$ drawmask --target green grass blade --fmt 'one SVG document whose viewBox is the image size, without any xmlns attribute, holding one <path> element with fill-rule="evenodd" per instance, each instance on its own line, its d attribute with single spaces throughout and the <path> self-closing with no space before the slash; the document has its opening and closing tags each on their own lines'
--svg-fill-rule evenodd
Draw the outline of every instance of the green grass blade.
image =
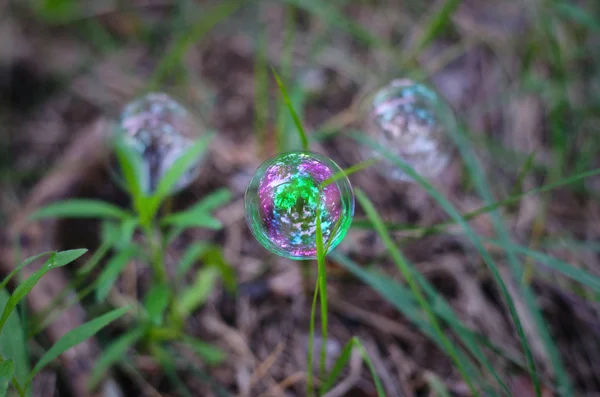
<svg viewBox="0 0 600 397">
<path fill-rule="evenodd" d="M 313 371 L 314 363 L 314 345 L 315 323 L 317 300 L 319 292 L 320 286 L 320 281 L 321 280 L 317 279 L 313 296 L 313 299 L 311 307 L 311 313 L 309 323 L 309 339 L 308 343 L 307 364 L 307 393 L 310 395 L 314 395 L 313 383 L 314 369 Z"/>
<path fill-rule="evenodd" d="M 419 329 L 422 333 L 429 338 L 443 351 L 444 345 L 436 332 L 423 315 L 422 311 L 418 308 L 418 304 L 415 300 L 414 295 L 403 286 L 386 275 L 364 269 L 349 258 L 334 251 L 330 256 L 340 265 L 372 288 L 381 296 L 391 304 Z M 471 331 L 458 324 L 460 320 L 454 321 L 443 309 L 439 302 L 436 301 L 433 307 L 437 314 L 451 325 L 476 357 L 483 355 L 475 342 L 463 336 L 468 332 L 474 337 Z M 478 378 L 476 369 L 472 365 L 470 359 L 462 351 L 457 350 L 458 357 L 468 369 L 472 379 Z M 496 391 L 484 384 L 486 395 L 497 396 Z M 487 368 L 492 366 L 488 361 L 480 360 Z M 499 383 L 504 389 L 508 389 L 501 379 Z M 492 375 L 497 371 L 491 371 Z"/>
<path fill-rule="evenodd" d="M 569 19 L 593 31 L 600 31 L 600 18 L 594 16 L 593 14 L 578 6 L 569 2 L 563 1 L 555 1 L 550 3 L 551 5 L 559 16 Z"/>
<path fill-rule="evenodd" d="M 380 380 L 377 374 L 377 372 L 367 352 L 362 343 L 358 337 L 353 337 L 354 345 L 361 353 L 363 360 L 367 365 L 371 373 L 377 392 L 378 397 L 386 397 Z"/>
<path fill-rule="evenodd" d="M 287 106 L 291 116 L 293 120 L 301 141 L 303 151 L 309 151 L 310 149 L 309 142 L 306 133 L 298 116 L 293 106 L 287 91 L 285 87 L 275 69 L 272 69 L 272 71 L 280 91 Z"/>
<path fill-rule="evenodd" d="M 343 178 L 360 171 L 365 169 L 373 165 L 379 161 L 376 159 L 371 159 L 356 164 L 343 170 L 338 172 L 331 177 L 323 181 L 320 186 L 322 188 L 328 185 L 336 182 Z"/>
<path fill-rule="evenodd" d="M 164 174 L 158 184 L 155 195 L 161 201 L 170 194 L 172 190 L 180 179 L 203 154 L 207 150 L 208 146 L 214 137 L 214 134 L 210 133 L 205 135 L 198 139 L 169 167 Z"/>
<path fill-rule="evenodd" d="M 114 139 L 114 147 L 118 162 L 120 167 L 121 173 L 125 183 L 125 187 L 131 196 L 134 202 L 134 206 L 139 213 L 140 211 L 140 201 L 144 193 L 145 187 L 141 187 L 146 178 L 142 168 L 143 164 L 143 160 L 140 154 L 136 151 L 132 149 L 131 145 L 127 143 L 123 137 L 120 135 Z"/>
<path fill-rule="evenodd" d="M 14 374 L 14 380 L 19 384 L 25 384 L 29 373 L 29 358 L 27 352 L 27 340 L 24 332 L 24 328 L 20 318 L 17 312 L 13 312 L 9 316 L 5 326 L 6 331 L 0 333 L 0 356 L 5 359 L 11 358 L 15 363 Z M 11 297 L 5 289 L 0 289 L 0 307 L 5 306 Z"/>
<path fill-rule="evenodd" d="M 223 226 L 220 220 L 207 213 L 201 212 L 185 211 L 179 213 L 167 216 L 161 220 L 161 224 L 165 226 L 173 226 L 179 229 L 196 228 L 202 228 L 214 230 L 220 230 Z"/>
<path fill-rule="evenodd" d="M 67 265 L 84 254 L 88 250 L 82 249 L 66 251 L 53 254 L 40 269 L 33 274 L 26 280 L 17 286 L 4 308 L 2 316 L 0 319 L 0 333 L 3 328 L 9 316 L 16 306 L 31 290 L 35 286 L 42 276 L 52 269 Z"/>
<path fill-rule="evenodd" d="M 34 220 L 45 218 L 89 218 L 112 219 L 127 219 L 132 215 L 118 207 L 104 201 L 89 199 L 72 199 L 51 204 L 40 209 L 34 212 L 29 219 Z"/>
<path fill-rule="evenodd" d="M 185 370 L 190 372 L 193 376 L 205 385 L 206 385 L 210 388 L 212 393 L 217 397 L 234 397 L 229 392 L 214 379 L 209 376 L 203 369 L 196 365 L 192 362 L 186 360 L 183 364 Z M 169 350 L 173 356 L 177 356 L 179 353 L 171 348 Z"/>
<path fill-rule="evenodd" d="M 434 397 L 452 397 L 448 390 L 446 386 L 443 382 L 438 376 L 431 372 L 426 372 L 424 376 L 432 391 L 434 391 Z"/>
<path fill-rule="evenodd" d="M 430 18 L 414 49 L 415 53 L 422 51 L 426 47 L 442 32 L 451 21 L 451 18 L 457 8 L 462 2 L 462 0 L 446 0 L 442 6 Z"/>
<path fill-rule="evenodd" d="M 513 204 L 528 196 L 545 193 L 559 188 L 573 184 L 593 176 L 600 174 L 600 168 L 582 172 L 539 187 L 528 190 L 518 195 L 508 197 L 497 202 L 485 205 L 475 210 L 460 216 L 466 221 L 474 219 L 481 215 L 486 214 L 496 209 Z M 421 230 L 423 234 L 428 234 L 442 229 L 445 227 L 458 223 L 456 219 L 451 220 L 451 221 L 425 228 L 415 227 L 390 223 L 386 223 L 386 227 L 390 230 L 398 231 L 401 230 Z M 352 227 L 367 228 L 372 228 L 370 222 L 363 220 L 354 220 Z"/>
<path fill-rule="evenodd" d="M 184 253 L 178 263 L 176 273 L 176 278 L 179 280 L 187 273 L 194 263 L 206 253 L 210 248 L 209 244 L 202 242 L 197 242 L 189 246 Z"/>
<path fill-rule="evenodd" d="M 285 81 L 291 81 L 291 74 L 296 32 L 296 20 L 295 16 L 296 12 L 295 6 L 287 5 L 285 14 L 283 46 L 280 64 L 281 78 Z M 286 112 L 286 105 L 285 101 L 278 100 L 276 142 L 277 152 L 280 153 L 291 150 L 286 138 L 288 134 L 286 135 L 289 112 Z M 300 109 L 294 101 L 290 100 L 294 109 Z M 292 87 L 292 94 L 294 91 L 294 87 Z M 289 97 L 293 98 L 293 94 Z"/>
<path fill-rule="evenodd" d="M 366 364 L 370 372 L 374 382 L 378 397 L 385 397 L 386 395 L 376 370 L 366 350 L 358 337 L 352 337 L 350 341 L 347 342 L 335 363 L 326 380 L 324 381 L 322 389 L 323 393 L 324 393 L 332 389 L 334 383 L 340 375 L 350 359 L 352 353 L 355 349 L 359 351 L 362 359 Z"/>
<path fill-rule="evenodd" d="M 205 266 L 213 267 L 218 270 L 226 291 L 232 294 L 236 294 L 238 285 L 236 277 L 236 272 L 234 268 L 226 259 L 223 252 L 223 248 L 220 246 L 215 244 L 210 246 L 210 248 L 203 256 L 203 261 Z"/>
<path fill-rule="evenodd" d="M 149 89 L 157 89 L 175 66 L 179 64 L 190 47 L 194 45 L 220 22 L 225 19 L 248 1 L 245 0 L 232 0 L 221 2 L 205 13 L 185 32 L 181 34 L 177 40 L 173 43 L 156 68 L 149 82 Z"/>
<path fill-rule="evenodd" d="M 177 308 L 177 312 L 183 316 L 186 316 L 205 303 L 216 284 L 219 274 L 218 268 L 210 267 L 206 267 L 197 272 L 196 278 L 192 284 L 180 294 L 176 301 Z"/>
<path fill-rule="evenodd" d="M 188 336 L 184 336 L 182 342 L 185 344 L 201 357 L 200 358 L 207 364 L 212 365 L 217 365 L 223 362 L 226 357 L 225 352 L 219 348 L 215 346 Z"/>
<path fill-rule="evenodd" d="M 170 289 L 168 285 L 164 284 L 158 284 L 153 286 L 144 298 L 144 307 L 151 322 L 155 325 L 161 325 L 163 321 L 163 317 L 169 303 Z"/>
<path fill-rule="evenodd" d="M 322 379 L 326 371 L 326 367 L 328 327 L 328 314 L 327 291 L 327 285 L 325 259 L 326 252 L 324 249 L 322 228 L 320 207 L 319 206 L 316 215 L 316 252 L 318 268 L 318 280 L 320 292 L 321 322 L 321 334 L 322 340 L 320 358 L 320 367 L 319 371 Z"/>
<path fill-rule="evenodd" d="M 189 207 L 188 211 L 193 212 L 209 212 L 221 207 L 228 203 L 232 199 L 233 195 L 229 189 L 225 188 L 220 188 L 210 193 L 205 196 L 198 202 L 190 207 Z"/>
<path fill-rule="evenodd" d="M 535 251 L 520 245 L 512 243 L 511 248 L 516 252 L 524 255 L 536 260 L 551 269 L 558 272 L 567 277 L 591 288 L 596 291 L 600 292 L 600 277 L 593 274 L 552 256 L 543 253 L 538 251 Z M 497 240 L 487 239 L 486 241 L 498 246 L 503 247 L 502 243 Z"/>
<path fill-rule="evenodd" d="M 466 221 L 461 216 L 454 206 L 427 181 L 417 174 L 411 166 L 402 159 L 394 155 L 384 148 L 363 136 L 353 135 L 353 138 L 359 142 L 367 145 L 378 151 L 423 187 L 454 220 L 461 225 L 463 229 L 487 265 L 494 279 L 497 284 L 506 303 L 518 334 L 527 359 L 529 371 L 532 378 L 533 382 L 539 386 L 539 381 L 532 354 L 523 330 L 523 327 L 515 307 L 514 303 L 498 269 L 497 265 L 483 245 L 481 240 Z"/>
<path fill-rule="evenodd" d="M 521 282 L 520 288 L 528 310 L 532 317 L 539 335 L 544 345 L 556 374 L 561 394 L 569 396 L 573 394 L 573 388 L 567 371 L 561 358 L 558 348 L 554 342 L 531 289 Z M 473 150 L 465 132 L 459 125 L 448 128 L 448 133 L 456 143 L 473 180 L 476 190 L 486 203 L 491 203 L 495 201 L 490 187 L 483 174 L 483 168 L 474 154 Z M 512 247 L 510 235 L 501 217 L 495 210 L 489 214 L 499 239 L 504 249 L 514 278 L 518 281 L 522 282 L 523 267 Z M 508 291 L 502 282 L 502 293 L 505 297 L 526 356 L 531 377 L 537 397 L 541 396 L 541 386 L 531 351 L 520 320 Z M 447 124 L 451 117 L 448 110 L 443 108 L 438 104 L 441 116 Z"/>
<path fill-rule="evenodd" d="M 143 336 L 145 331 L 141 328 L 135 328 L 120 336 L 104 349 L 101 355 L 96 362 L 91 372 L 88 387 L 89 391 L 95 389 L 111 366 L 120 361 L 125 355 L 128 349 L 136 343 Z"/>
<path fill-rule="evenodd" d="M 267 53 L 267 38 L 264 24 L 261 24 L 259 29 L 257 51 L 255 58 L 254 71 L 254 133 L 259 144 L 259 157 L 264 156 L 266 149 L 266 138 L 268 125 L 269 109 L 269 85 L 268 76 Z"/>
<path fill-rule="evenodd" d="M 4 289 L 9 281 L 13 278 L 12 277 L 25 267 L 41 257 L 53 254 L 53 252 L 46 252 L 34 256 L 27 259 L 20 264 L 6 276 L 0 285 L 0 289 Z"/>
<path fill-rule="evenodd" d="M 0 396 L 6 396 L 8 386 L 12 379 L 14 375 L 15 369 L 15 363 L 13 359 L 9 359 L 0 363 Z"/>
<path fill-rule="evenodd" d="M 381 40 L 364 28 L 352 20 L 346 17 L 334 7 L 331 2 L 315 0 L 283 0 L 284 2 L 305 10 L 315 15 L 324 21 L 326 25 L 338 28 L 348 33 L 363 43 L 373 46 L 382 47 L 385 45 Z"/>
<path fill-rule="evenodd" d="M 152 355 L 156 358 L 162 368 L 164 373 L 169 380 L 173 388 L 176 395 L 184 397 L 194 397 L 192 393 L 178 375 L 176 367 L 176 356 L 171 354 L 161 346 L 154 342 L 151 346 Z"/>
<path fill-rule="evenodd" d="M 104 269 L 99 275 L 96 289 L 95 298 L 97 302 L 101 302 L 105 300 L 118 277 L 132 258 L 139 252 L 136 246 L 131 246 L 118 253 L 109 260 Z"/>
<path fill-rule="evenodd" d="M 425 298 L 415 280 L 413 273 L 407 263 L 406 259 L 394 243 L 372 203 L 360 189 L 356 189 L 355 195 L 360 204 L 375 228 L 391 256 L 410 288 L 417 300 L 420 306 L 425 312 L 430 323 L 434 329 L 444 346 L 444 350 L 448 354 L 455 364 L 461 375 L 469 387 L 473 395 L 479 395 L 472 381 L 463 364 L 457 355 L 456 349 L 444 333 L 430 305 Z"/>
<path fill-rule="evenodd" d="M 206 196 L 200 201 L 186 210 L 164 217 L 161 221 L 163 225 L 171 225 L 182 229 L 191 227 L 210 228 L 208 229 L 218 230 L 222 228 L 222 223 L 217 219 L 212 216 L 209 212 L 226 204 L 231 199 L 232 195 L 231 191 L 227 189 L 219 189 Z"/>
<path fill-rule="evenodd" d="M 346 343 L 346 344 L 339 355 L 327 377 L 324 381 L 321 388 L 321 394 L 323 394 L 331 390 L 331 389 L 343 370 L 346 366 L 351 356 L 351 354 L 354 348 L 354 340 L 352 339 Z"/>
<path fill-rule="evenodd" d="M 58 340 L 40 359 L 29 376 L 27 384 L 31 382 L 37 373 L 47 365 L 66 351 L 71 348 L 92 337 L 102 329 L 125 314 L 129 309 L 129 307 L 123 307 L 109 312 L 90 321 L 70 331 Z"/>
</svg>

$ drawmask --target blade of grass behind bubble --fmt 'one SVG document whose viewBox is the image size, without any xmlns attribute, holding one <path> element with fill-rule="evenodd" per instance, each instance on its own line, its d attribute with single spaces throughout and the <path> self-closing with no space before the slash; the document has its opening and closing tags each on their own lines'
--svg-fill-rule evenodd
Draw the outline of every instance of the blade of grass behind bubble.
<svg viewBox="0 0 600 397">
<path fill-rule="evenodd" d="M 282 96 L 290 114 L 293 120 L 301 141 L 303 151 L 309 151 L 310 149 L 309 142 L 306 133 L 298 116 L 293 106 L 287 91 L 285 87 L 275 69 L 272 69 L 274 76 Z"/>
<path fill-rule="evenodd" d="M 399 157 L 395 156 L 386 149 L 364 136 L 353 134 L 352 137 L 358 142 L 367 145 L 376 150 L 397 166 L 417 183 L 426 190 L 429 195 L 457 222 L 461 225 L 463 229 L 487 265 L 494 279 L 497 284 L 506 303 L 518 334 L 527 359 L 529 371 L 534 384 L 539 384 L 531 350 L 524 334 L 523 328 L 514 303 L 506 285 L 495 262 L 490 254 L 483 245 L 482 241 L 453 205 L 428 182 L 422 177 L 407 163 Z"/>
<path fill-rule="evenodd" d="M 471 391 L 473 395 L 479 395 L 472 381 L 463 364 L 457 355 L 456 349 L 444 333 L 429 303 L 428 303 L 416 282 L 412 271 L 408 265 L 406 259 L 394 243 L 384 225 L 374 206 L 361 189 L 356 189 L 355 196 L 360 203 L 368 218 L 370 219 L 397 267 L 403 276 L 417 300 L 420 306 L 426 314 L 429 321 L 443 344 L 445 351 L 452 360 Z"/>
</svg>

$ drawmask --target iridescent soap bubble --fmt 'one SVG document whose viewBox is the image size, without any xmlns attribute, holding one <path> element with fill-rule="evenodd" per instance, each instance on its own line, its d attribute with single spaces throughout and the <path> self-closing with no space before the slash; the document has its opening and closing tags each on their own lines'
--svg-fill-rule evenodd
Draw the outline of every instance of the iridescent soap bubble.
<svg viewBox="0 0 600 397">
<path fill-rule="evenodd" d="M 152 92 L 138 98 L 127 104 L 124 108 L 117 127 L 117 134 L 124 138 L 124 142 L 139 154 L 142 159 L 140 181 L 143 190 L 147 193 L 153 193 L 164 174 L 178 158 L 180 158 L 199 136 L 201 129 L 194 115 L 189 112 L 186 108 L 165 93 Z M 186 187 L 198 176 L 203 160 L 199 157 L 179 180 L 172 191 L 174 193 Z"/>
<path fill-rule="evenodd" d="M 396 79 L 377 91 L 370 99 L 368 106 L 365 124 L 365 132 L 375 143 L 394 155 L 402 159 L 412 166 L 418 174 L 426 178 L 434 178 L 443 171 L 449 164 L 452 156 L 446 128 L 448 117 L 452 117 L 452 113 L 447 111 L 449 108 L 433 90 L 422 84 L 416 83 L 408 79 Z M 375 167 L 385 176 L 393 179 L 412 182 L 412 178 L 387 159 L 383 158 Z M 372 158 L 381 154 L 367 147 L 361 154 L 366 158 Z"/>
<path fill-rule="evenodd" d="M 330 251 L 342 241 L 350 226 L 354 211 L 354 196 L 350 182 L 346 176 L 332 183 L 322 186 L 323 181 L 342 171 L 340 167 L 327 157 L 315 153 L 305 152 L 289 152 L 274 157 L 264 162 L 256 171 L 246 191 L 245 200 L 245 213 L 248 224 L 254 236 L 265 248 L 279 255 L 296 260 L 316 258 L 316 218 L 319 210 L 324 243 L 331 240 Z M 337 223 L 337 231 L 332 235 Z"/>
</svg>

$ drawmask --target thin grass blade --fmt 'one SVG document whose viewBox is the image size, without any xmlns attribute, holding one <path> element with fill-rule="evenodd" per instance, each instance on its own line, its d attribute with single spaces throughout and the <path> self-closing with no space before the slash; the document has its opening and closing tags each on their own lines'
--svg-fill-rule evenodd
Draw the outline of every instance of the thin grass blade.
<svg viewBox="0 0 600 397">
<path fill-rule="evenodd" d="M 15 363 L 13 359 L 9 359 L 0 363 L 0 396 L 6 396 L 8 386 L 12 379 L 14 375 L 15 369 Z"/>
<path fill-rule="evenodd" d="M 443 345 L 445 351 L 451 358 L 467 384 L 474 395 L 479 395 L 469 375 L 460 359 L 458 358 L 456 349 L 444 333 L 430 305 L 425 298 L 416 282 L 412 271 L 403 255 L 394 243 L 372 203 L 360 189 L 356 189 L 355 195 L 383 242 L 395 263 L 417 300 L 420 306 L 425 312 L 430 323 L 434 329 Z"/>
<path fill-rule="evenodd" d="M 101 355 L 96 362 L 91 372 L 88 387 L 89 390 L 94 390 L 111 366 L 123 359 L 128 349 L 137 343 L 137 342 L 144 334 L 144 330 L 141 328 L 135 328 L 120 336 L 104 349 Z"/>
<path fill-rule="evenodd" d="M 272 69 L 275 79 L 285 102 L 296 127 L 298 133 L 302 144 L 302 149 L 307 152 L 310 148 L 308 139 L 306 133 L 298 116 L 293 106 L 287 91 L 285 87 L 275 69 Z"/>
<path fill-rule="evenodd" d="M 9 316 L 16 306 L 31 290 L 34 287 L 44 274 L 53 269 L 64 266 L 82 256 L 88 250 L 84 249 L 78 249 L 76 250 L 64 251 L 53 254 L 45 263 L 40 270 L 37 271 L 26 280 L 17 286 L 4 308 L 2 316 L 0 319 L 0 333 L 3 328 Z"/>
<path fill-rule="evenodd" d="M 27 384 L 31 383 L 36 374 L 51 362 L 66 351 L 93 336 L 102 329 L 128 312 L 129 307 L 123 307 L 109 312 L 90 321 L 72 330 L 59 339 L 40 359 L 30 374 Z"/>
<path fill-rule="evenodd" d="M 127 219 L 132 215 L 118 207 L 104 201 L 89 199 L 72 199 L 51 204 L 36 211 L 30 216 L 29 220 L 36 220 L 46 218 L 89 218 L 112 219 Z"/>
</svg>

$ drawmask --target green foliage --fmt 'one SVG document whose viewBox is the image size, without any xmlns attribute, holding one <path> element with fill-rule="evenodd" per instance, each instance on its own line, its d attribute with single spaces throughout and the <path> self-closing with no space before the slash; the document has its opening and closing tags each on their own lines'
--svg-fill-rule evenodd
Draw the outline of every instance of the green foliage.
<svg viewBox="0 0 600 397">
<path fill-rule="evenodd" d="M 99 200 L 83 199 L 73 199 L 51 204 L 38 210 L 31 215 L 30 219 L 35 220 L 45 218 L 77 218 L 124 219 L 131 218 L 131 215 L 120 208 L 108 203 Z"/>
<path fill-rule="evenodd" d="M 15 363 L 13 359 L 9 359 L 0 363 L 0 396 L 5 396 L 8 388 L 8 386 L 12 379 L 14 375 L 15 371 Z"/>
<path fill-rule="evenodd" d="M 451 203 L 442 195 L 427 181 L 415 172 L 413 168 L 402 159 L 395 156 L 384 148 L 363 136 L 353 135 L 354 139 L 376 150 L 401 169 L 429 193 L 438 203 L 456 222 L 460 224 L 467 235 L 488 266 L 492 275 L 500 290 L 500 292 L 508 307 L 510 315 L 514 322 L 524 350 L 527 359 L 529 372 L 532 378 L 533 382 L 539 386 L 539 381 L 532 354 L 513 300 L 495 262 L 490 254 L 483 245 L 481 238 L 477 235 Z"/>
<path fill-rule="evenodd" d="M 94 369 L 90 387 L 95 387 L 107 370 L 117 362 L 122 363 L 120 359 L 126 349 L 141 340 L 148 341 L 155 351 L 157 342 L 184 340 L 209 363 L 221 361 L 224 353 L 184 334 L 185 317 L 203 305 L 220 277 L 229 291 L 234 292 L 237 286 L 234 271 L 224 258 L 222 248 L 213 244 L 199 242 L 191 246 L 181 260 L 174 283 L 169 282 L 163 261 L 167 244 L 171 243 L 185 228 L 194 227 L 217 229 L 222 227 L 221 222 L 212 216 L 210 212 L 229 202 L 232 195 L 228 189 L 219 189 L 209 194 L 185 211 L 158 217 L 159 210 L 183 175 L 206 151 L 214 135 L 206 134 L 191 145 L 164 174 L 155 191 L 149 193 L 145 174 L 142 170 L 143 159 L 121 136 L 114 139 L 114 146 L 122 177 L 123 186 L 131 196 L 134 212 L 132 213 L 104 202 L 93 200 L 70 200 L 51 204 L 35 213 L 31 220 L 51 217 L 72 218 L 98 218 L 103 220 L 101 227 L 101 244 L 89 260 L 77 273 L 77 284 L 81 285 L 88 276 L 109 253 L 114 250 L 99 275 L 79 293 L 79 299 L 94 290 L 97 302 L 104 302 L 119 276 L 131 260 L 148 261 L 154 272 L 155 280 L 145 297 L 142 310 L 136 310 L 134 315 L 136 324 L 133 331 L 126 333 L 109 346 Z M 118 310 L 89 322 L 66 335 L 43 356 L 30 377 L 23 381 L 29 382 L 38 371 L 63 352 L 65 348 L 94 334 L 107 324 L 123 314 Z M 67 259 L 75 259 L 72 252 L 53 254 L 42 269 L 20 285 L 6 307 L 4 317 L 8 316 L 14 307 L 45 272 L 51 268 L 64 265 Z M 190 285 L 184 285 L 181 293 L 176 291 L 183 281 L 183 276 L 199 258 L 205 264 Z M 17 271 L 48 252 L 27 260 L 4 280 L 3 286 Z M 142 243 L 132 243 L 133 237 L 139 228 L 147 237 Z M 60 302 L 63 297 L 58 297 L 53 305 Z M 165 229 L 170 229 L 169 234 L 164 234 Z"/>
<path fill-rule="evenodd" d="M 212 267 L 207 267 L 198 271 L 195 279 L 193 283 L 181 293 L 177 299 L 176 308 L 178 313 L 183 316 L 187 316 L 199 307 L 206 302 L 206 300 L 212 291 L 219 275 L 219 271 Z"/>
<path fill-rule="evenodd" d="M 287 106 L 290 114 L 294 122 L 295 126 L 300 138 L 302 145 L 302 150 L 307 151 L 310 149 L 308 139 L 306 133 L 298 115 L 293 106 L 287 91 L 277 72 L 273 69 L 272 71 L 280 91 Z"/>
<path fill-rule="evenodd" d="M 444 347 L 444 351 L 450 356 L 465 381 L 474 395 L 479 395 L 472 382 L 472 378 L 465 368 L 464 363 L 458 356 L 456 348 L 446 336 L 433 311 L 431 306 L 424 296 L 415 279 L 414 273 L 408 264 L 406 259 L 394 243 L 371 202 L 361 190 L 357 188 L 356 193 L 356 197 L 381 238 L 383 242 L 399 270 L 408 284 L 413 294 L 426 314 L 429 322 L 438 336 Z"/>
<path fill-rule="evenodd" d="M 10 273 L 5 278 L 0 285 L 0 289 L 4 289 L 9 281 L 21 270 L 25 267 L 32 263 L 36 260 L 44 256 L 50 255 L 53 253 L 51 252 L 46 252 L 34 256 L 27 259 L 20 264 Z"/>
<path fill-rule="evenodd" d="M 222 363 L 226 356 L 224 352 L 220 349 L 215 346 L 193 338 L 185 336 L 183 339 L 183 343 L 191 349 L 200 356 L 206 364 L 212 365 L 216 365 Z"/>
<path fill-rule="evenodd" d="M 101 355 L 96 362 L 94 367 L 90 375 L 89 386 L 88 384 L 89 389 L 94 389 L 99 383 L 104 375 L 113 364 L 121 360 L 129 348 L 135 345 L 135 343 L 143 337 L 146 331 L 144 328 L 139 327 L 131 330 L 123 334 L 113 341 L 108 347 L 104 349 Z"/>
<path fill-rule="evenodd" d="M 170 294 L 170 289 L 168 285 L 164 284 L 155 284 L 147 294 L 144 301 L 144 306 L 151 322 L 155 325 L 162 325 L 163 321 L 164 313 L 168 306 Z"/>
<path fill-rule="evenodd" d="M 111 258 L 98 278 L 98 283 L 96 289 L 96 300 L 100 302 L 105 300 L 118 277 L 125 268 L 129 261 L 135 257 L 138 252 L 138 248 L 132 245 Z"/>
<path fill-rule="evenodd" d="M 0 356 L 7 361 L 9 359 L 14 361 L 14 378 L 20 385 L 24 385 L 27 379 L 30 369 L 25 336 L 24 329 L 17 312 L 12 312 L 5 323 L 4 331 L 0 333 Z M 0 292 L 0 307 L 5 307 L 10 298 L 8 293 L 4 288 Z"/>
<path fill-rule="evenodd" d="M 43 266 L 26 280 L 18 285 L 6 304 L 0 320 L 0 332 L 1 332 L 9 316 L 16 306 L 30 291 L 34 287 L 44 274 L 53 269 L 64 266 L 82 256 L 87 250 L 83 249 L 79 249 L 77 250 L 72 250 L 55 253 L 45 262 Z"/>
<path fill-rule="evenodd" d="M 70 331 L 58 340 L 40 359 L 33 369 L 28 379 L 27 384 L 29 384 L 37 373 L 55 359 L 69 349 L 77 345 L 93 336 L 109 324 L 121 317 L 129 311 L 129 307 L 121 307 L 98 317 Z"/>
<path fill-rule="evenodd" d="M 153 207 L 150 213 L 153 218 L 155 212 L 167 196 L 169 196 L 179 180 L 202 155 L 207 150 L 208 146 L 214 137 L 214 134 L 210 133 L 204 135 L 200 138 L 177 159 L 165 173 L 159 182 L 153 197 L 152 203 Z"/>
<path fill-rule="evenodd" d="M 377 372 L 366 350 L 358 337 L 352 337 L 344 347 L 342 351 L 329 374 L 322 387 L 322 392 L 328 392 L 332 387 L 334 382 L 340 375 L 342 371 L 347 364 L 351 357 L 352 353 L 355 349 L 359 351 L 363 360 L 366 364 L 373 378 L 375 385 L 378 397 L 384 397 L 385 393 Z"/>
</svg>

